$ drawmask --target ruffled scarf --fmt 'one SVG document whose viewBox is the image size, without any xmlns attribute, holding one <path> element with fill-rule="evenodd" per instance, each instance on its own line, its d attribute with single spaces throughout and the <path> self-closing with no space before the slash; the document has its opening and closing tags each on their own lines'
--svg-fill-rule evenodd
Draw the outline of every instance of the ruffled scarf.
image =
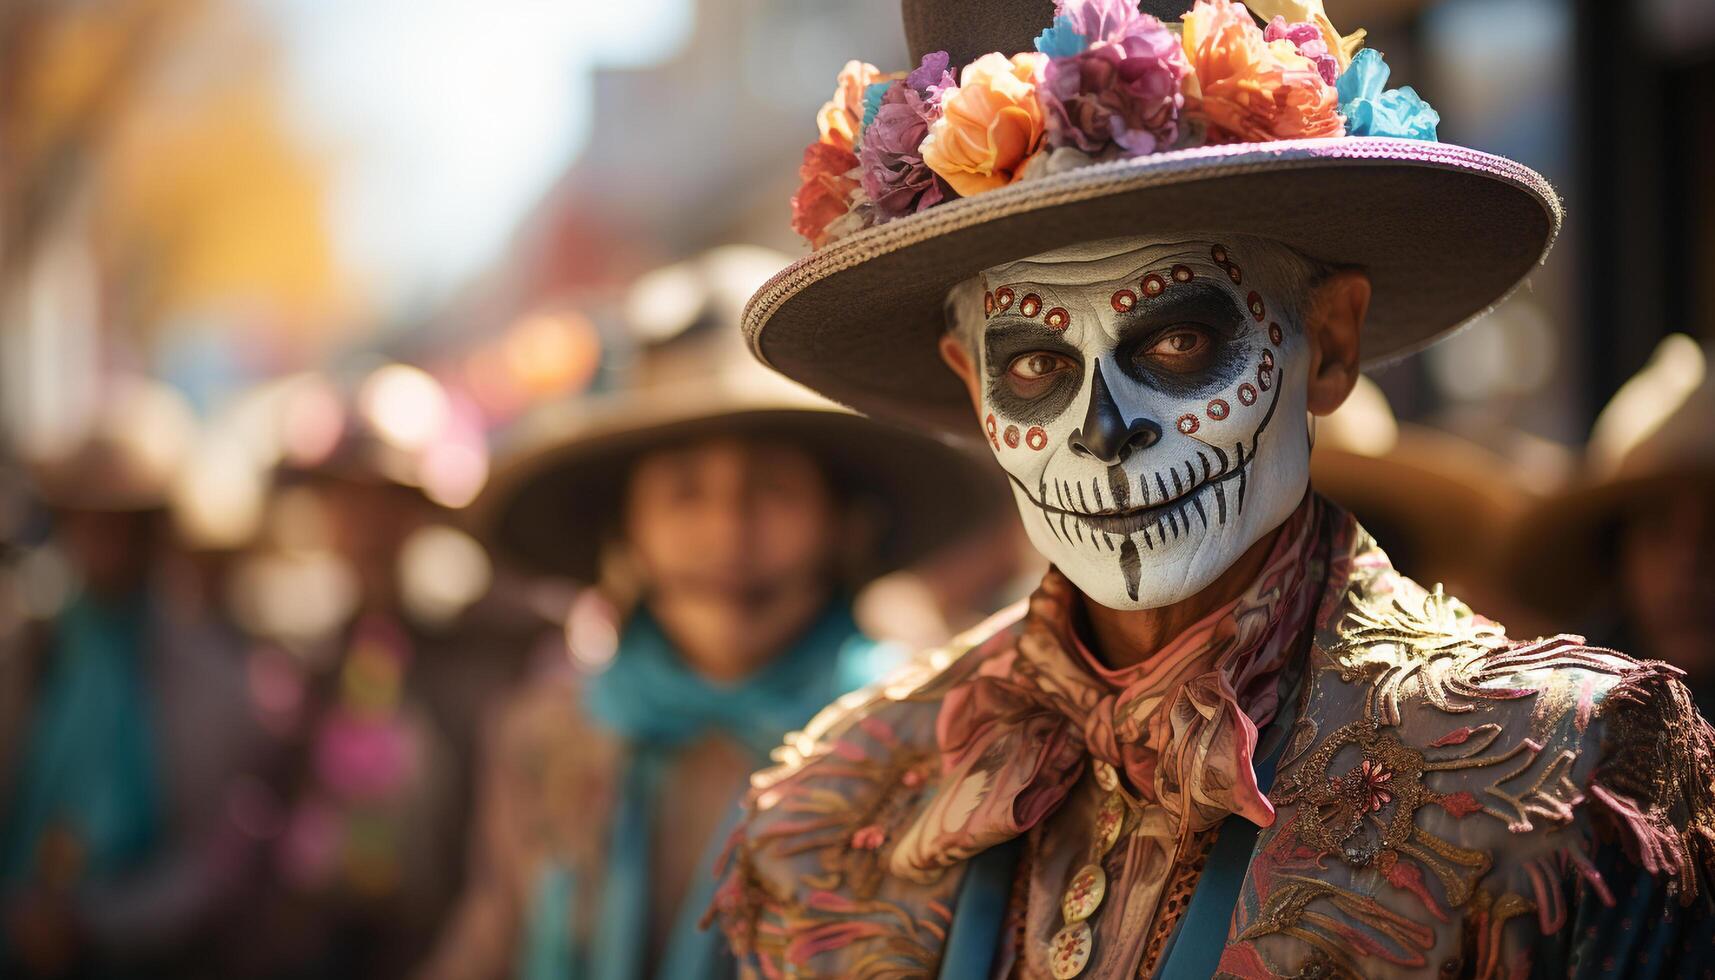
<svg viewBox="0 0 1715 980">
<path fill-rule="evenodd" d="M 937 794 L 894 850 L 893 872 L 919 879 L 1032 829 L 1058 809 L 1092 758 L 1115 767 L 1142 805 L 1163 807 L 1171 819 L 1159 823 L 1184 839 L 1236 813 L 1265 828 L 1274 822 L 1274 809 L 1258 786 L 1252 762 L 1259 732 L 1276 714 L 1280 671 L 1301 651 L 1325 578 L 1331 532 L 1352 520 L 1342 511 L 1311 494 L 1283 526 L 1259 573 L 1242 595 L 1218 608 L 1135 666 L 1117 671 L 1105 669 L 1076 635 L 1074 608 L 1083 596 L 1053 568 L 1031 598 L 1017 641 L 946 695 L 937 723 L 943 775 Z"/>
</svg>

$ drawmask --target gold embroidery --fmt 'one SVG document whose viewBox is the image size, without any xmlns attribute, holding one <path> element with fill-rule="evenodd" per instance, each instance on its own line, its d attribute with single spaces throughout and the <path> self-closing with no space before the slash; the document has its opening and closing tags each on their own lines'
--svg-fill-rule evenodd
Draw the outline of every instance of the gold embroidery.
<svg viewBox="0 0 1715 980">
<path fill-rule="evenodd" d="M 1363 976 L 1350 954 L 1349 929 L 1327 913 L 1308 909 L 1311 903 L 1321 898 L 1352 919 L 1363 922 L 1399 948 L 1398 960 L 1408 966 L 1422 966 L 1425 953 L 1433 946 L 1435 935 L 1432 928 L 1386 908 L 1371 897 L 1359 895 L 1325 880 L 1296 875 L 1280 875 L 1255 921 L 1234 939 L 1242 943 L 1276 933 L 1298 939 L 1328 957 L 1330 965 L 1341 971 L 1337 976 Z"/>
<path fill-rule="evenodd" d="M 1468 909 L 1464 923 L 1467 948 L 1475 949 L 1475 961 L 1470 975 L 1481 980 L 1499 975 L 1501 971 L 1502 940 L 1506 925 L 1512 919 L 1535 911 L 1535 903 L 1515 893 L 1508 893 L 1497 899 L 1485 889 L 1477 894 Z"/>
</svg>

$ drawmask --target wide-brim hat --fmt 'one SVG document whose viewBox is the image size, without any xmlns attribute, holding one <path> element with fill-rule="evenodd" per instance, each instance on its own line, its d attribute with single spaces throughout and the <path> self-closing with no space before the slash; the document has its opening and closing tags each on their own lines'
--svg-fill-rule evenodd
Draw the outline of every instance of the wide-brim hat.
<svg viewBox="0 0 1715 980">
<path fill-rule="evenodd" d="M 1310 463 L 1312 487 L 1349 510 L 1387 547 L 1397 567 L 1428 585 L 1440 582 L 1458 595 L 1460 588 L 1499 591 L 1497 563 L 1513 525 L 1535 498 L 1563 476 L 1571 461 L 1541 445 L 1530 455 L 1531 472 L 1498 452 L 1451 433 L 1424 424 L 1396 420 L 1382 391 L 1365 377 L 1338 410 L 1317 422 Z"/>
<path fill-rule="evenodd" d="M 993 464 L 926 432 L 887 425 L 857 415 L 760 366 L 743 349 L 729 314 L 722 323 L 697 325 L 642 355 L 632 383 L 607 395 L 548 407 L 526 418 L 501 442 L 490 482 L 470 511 L 479 533 L 509 559 L 533 571 L 594 583 L 601 578 L 604 551 L 617 527 L 628 479 L 636 461 L 651 451 L 721 437 L 785 441 L 805 450 L 822 465 L 836 493 L 851 503 L 873 536 L 856 567 L 846 569 L 853 585 L 906 566 L 1007 513 L 1011 500 Z"/>
<path fill-rule="evenodd" d="M 1331 266 L 1365 270 L 1374 289 L 1361 345 L 1364 365 L 1373 367 L 1415 352 L 1491 308 L 1543 259 L 1562 222 L 1560 199 L 1542 175 L 1503 157 L 1450 144 L 1373 136 L 1342 137 L 1213 145 L 1113 160 L 1012 183 L 856 231 L 792 264 L 760 288 L 745 311 L 744 328 L 754 352 L 763 362 L 838 402 L 868 413 L 961 432 L 971 431 L 969 398 L 937 355 L 948 291 L 985 269 L 1077 243 L 1142 235 L 1154 237 L 1239 234 L 1271 238 Z M 955 70 L 987 52 L 1024 52 L 1055 17 L 1051 0 L 904 0 L 906 33 L 914 62 L 927 52 L 948 50 Z M 1164 20 L 1176 19 L 1189 4 L 1164 2 L 1141 5 Z"/>
<path fill-rule="evenodd" d="M 97 407 L 88 430 L 71 446 L 29 455 L 29 475 L 34 492 L 46 505 L 67 510 L 117 513 L 161 510 L 168 506 L 171 487 L 187 457 L 197 431 L 196 415 L 187 399 L 173 387 L 144 377 L 122 376 L 108 381 L 103 401 Z"/>
<path fill-rule="evenodd" d="M 1625 514 L 1660 498 L 1661 493 L 1691 486 L 1715 495 L 1715 380 L 1708 367 L 1715 358 L 1715 344 L 1697 342 L 1684 335 L 1671 335 L 1660 344 L 1645 367 L 1623 385 L 1601 412 L 1591 432 L 1581 476 L 1524 517 L 1509 541 L 1505 566 L 1521 598 L 1542 610 L 1564 616 L 1584 616 L 1613 584 L 1615 572 L 1609 548 Z"/>
</svg>

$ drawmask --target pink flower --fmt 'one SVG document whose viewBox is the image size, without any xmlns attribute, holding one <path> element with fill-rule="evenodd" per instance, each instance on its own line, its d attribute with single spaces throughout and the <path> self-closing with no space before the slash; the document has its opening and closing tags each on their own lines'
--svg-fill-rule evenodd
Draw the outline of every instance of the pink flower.
<svg viewBox="0 0 1715 980">
<path fill-rule="evenodd" d="M 1264 32 L 1264 40 L 1271 42 L 1284 39 L 1293 44 L 1297 52 L 1314 63 L 1322 79 L 1329 85 L 1335 85 L 1339 74 L 1339 63 L 1329 50 L 1322 31 L 1314 24 L 1307 22 L 1288 24 L 1283 16 L 1276 15 L 1270 22 Z"/>
<path fill-rule="evenodd" d="M 872 851 L 880 848 L 886 839 L 886 832 L 881 826 L 874 824 L 863 826 L 854 832 L 851 838 L 851 845 L 854 849 Z"/>
<path fill-rule="evenodd" d="M 1136 0 L 1058 0 L 1055 19 L 1064 18 L 1067 25 L 1092 45 L 1105 42 L 1116 42 L 1125 37 L 1145 32 L 1153 28 L 1160 29 L 1160 22 L 1151 16 L 1140 12 Z"/>
<path fill-rule="evenodd" d="M 1116 146 L 1129 155 L 1148 154 L 1172 145 L 1179 137 L 1179 116 L 1185 100 L 1180 86 L 1190 69 L 1177 37 L 1156 19 L 1139 13 L 1126 24 L 1127 33 L 1115 40 L 1098 41 L 1076 56 L 1052 59 L 1047 65 L 1040 95 L 1046 115 L 1047 144 L 1051 147 L 1072 146 L 1092 156 Z"/>
<path fill-rule="evenodd" d="M 1393 799 L 1393 794 L 1386 784 L 1390 783 L 1394 773 L 1381 764 L 1367 758 L 1362 761 L 1360 778 L 1367 794 L 1367 812 L 1378 812 Z"/>
</svg>

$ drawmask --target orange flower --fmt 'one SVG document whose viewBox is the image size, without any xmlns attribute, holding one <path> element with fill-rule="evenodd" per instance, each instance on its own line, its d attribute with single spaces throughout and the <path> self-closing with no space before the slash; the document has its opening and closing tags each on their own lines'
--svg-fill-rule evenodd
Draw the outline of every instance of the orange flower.
<svg viewBox="0 0 1715 980">
<path fill-rule="evenodd" d="M 847 62 L 838 75 L 835 93 L 817 114 L 817 121 L 821 142 L 848 151 L 853 151 L 864 115 L 864 95 L 866 87 L 882 78 L 882 74 L 875 66 L 855 60 Z"/>
<path fill-rule="evenodd" d="M 960 195 L 968 196 L 1009 184 L 1041 145 L 1045 119 L 1035 91 L 1048 57 L 1033 51 L 1008 59 L 992 52 L 964 68 L 959 87 L 947 90 L 942 97 L 942 116 L 933 123 L 920 151 L 927 166 L 947 181 Z"/>
<path fill-rule="evenodd" d="M 819 141 L 807 146 L 799 173 L 803 183 L 792 199 L 792 227 L 815 248 L 821 247 L 828 239 L 826 230 L 831 223 L 847 214 L 851 207 L 851 194 L 860 185 L 853 173 L 858 166 L 858 159 L 850 149 Z"/>
<path fill-rule="evenodd" d="M 1250 142 L 1342 135 L 1344 129 L 1335 88 L 1322 79 L 1313 61 L 1299 54 L 1289 40 L 1267 41 L 1244 5 L 1226 0 L 1199 0 L 1183 18 L 1182 41 L 1196 84 L 1187 83 L 1188 113 L 1207 122 L 1209 143 Z"/>
</svg>

